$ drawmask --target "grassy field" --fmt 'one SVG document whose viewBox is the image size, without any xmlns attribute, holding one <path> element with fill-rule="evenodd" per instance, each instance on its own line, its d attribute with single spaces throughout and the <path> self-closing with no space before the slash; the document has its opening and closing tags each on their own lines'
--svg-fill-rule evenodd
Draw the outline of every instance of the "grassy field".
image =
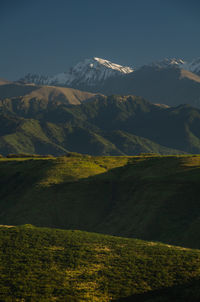
<svg viewBox="0 0 200 302">
<path fill-rule="evenodd" d="M 200 248 L 200 224 L 199 220 L 200 200 L 200 188 L 199 184 L 200 178 L 200 156 L 146 156 L 142 155 L 134 157 L 104 157 L 78 156 L 53 158 L 0 158 L 0 224 L 14 225 L 29 224 L 44 227 L 52 227 L 66 229 L 77 229 L 114 235 L 150 240 L 154 240 L 187 247 Z"/>
<path fill-rule="evenodd" d="M 110 236 L 71 230 L 70 231 L 44 228 L 37 228 L 31 225 L 17 226 L 0 226 L 0 276 L 0 301 L 7 301 L 105 301 L 103 302 L 129 297 L 142 300 L 129 300 L 133 301 L 172 301 L 175 296 L 177 301 L 199 301 L 200 297 L 199 283 L 200 271 L 199 265 L 200 259 L 200 251 L 171 246 L 159 243 Z M 152 293 L 155 295 L 153 300 L 148 295 Z M 167 299 L 163 298 L 163 290 Z"/>
</svg>

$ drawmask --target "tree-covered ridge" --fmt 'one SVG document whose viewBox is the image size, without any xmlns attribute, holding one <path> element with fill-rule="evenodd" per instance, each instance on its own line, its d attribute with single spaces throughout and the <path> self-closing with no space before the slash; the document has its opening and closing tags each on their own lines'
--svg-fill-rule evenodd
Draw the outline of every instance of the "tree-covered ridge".
<svg viewBox="0 0 200 302">
<path fill-rule="evenodd" d="M 170 289 L 179 285 L 179 290 L 185 298 L 191 297 L 200 298 L 200 293 L 197 287 L 188 290 L 187 283 L 198 282 L 200 275 L 199 271 L 200 251 L 192 250 L 154 242 L 147 242 L 134 239 L 128 239 L 78 231 L 67 231 L 55 229 L 42 229 L 28 225 L 17 227 L 0 227 L 0 243 L 1 247 L 0 254 L 0 271 L 1 275 L 0 284 L 0 300 L 5 301 L 107 301 L 158 290 Z"/>
<path fill-rule="evenodd" d="M 142 152 L 152 152 L 162 154 L 200 153 L 200 137 L 198 131 L 200 123 L 200 110 L 184 105 L 168 108 L 161 106 L 155 105 L 139 97 L 133 96 L 95 96 L 89 101 L 85 101 L 79 105 L 70 105 L 61 99 L 48 101 L 44 99 L 33 98 L 24 100 L 23 97 L 19 97 L 7 98 L 0 100 L 0 153 L 6 155 L 9 153 L 51 154 L 56 155 L 66 154 L 68 152 L 77 152 L 94 155 L 136 155 Z"/>
</svg>

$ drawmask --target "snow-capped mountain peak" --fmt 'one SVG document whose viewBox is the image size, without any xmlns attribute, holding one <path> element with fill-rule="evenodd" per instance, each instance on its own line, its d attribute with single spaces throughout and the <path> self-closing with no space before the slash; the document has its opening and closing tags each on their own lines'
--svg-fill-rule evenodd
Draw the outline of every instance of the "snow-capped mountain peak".
<svg viewBox="0 0 200 302">
<path fill-rule="evenodd" d="M 90 86 L 93 86 L 100 82 L 102 82 L 107 79 L 114 76 L 118 75 L 122 75 L 128 73 L 133 72 L 133 69 L 129 67 L 122 66 L 111 62 L 107 60 L 95 57 L 91 59 L 86 59 L 78 63 L 67 73 L 65 73 L 59 74 L 51 78 L 52 83 L 56 83 L 58 82 L 64 85 L 86 84 Z"/>
<path fill-rule="evenodd" d="M 109 78 L 122 75 L 133 72 L 134 70 L 133 68 L 126 66 L 122 66 L 111 62 L 107 60 L 96 57 L 90 59 L 86 59 L 78 63 L 67 72 L 65 72 L 49 77 L 44 77 L 36 75 L 29 75 L 22 79 L 22 80 L 26 82 L 30 82 L 43 85 L 57 85 L 78 87 L 82 85 L 93 86 L 97 85 L 97 84 L 101 83 Z M 39 82 L 41 77 L 41 83 Z"/>
</svg>

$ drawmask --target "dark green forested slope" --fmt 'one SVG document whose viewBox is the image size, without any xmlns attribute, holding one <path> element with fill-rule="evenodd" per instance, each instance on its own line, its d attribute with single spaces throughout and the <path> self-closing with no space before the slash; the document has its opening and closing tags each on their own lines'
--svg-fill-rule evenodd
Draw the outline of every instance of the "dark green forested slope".
<svg viewBox="0 0 200 302">
<path fill-rule="evenodd" d="M 154 157 L 150 156 L 128 157 L 99 157 L 81 156 L 79 157 L 64 157 L 48 159 L 0 159 L 0 224 L 24 224 L 29 223 L 39 226 L 44 226 L 92 231 L 149 240 L 156 240 L 172 244 L 176 244 L 188 247 L 200 248 L 199 212 L 200 208 L 200 156 L 184 156 Z"/>
<path fill-rule="evenodd" d="M 25 100 L 21 97 L 8 98 L 0 100 L 0 153 L 4 155 L 11 153 L 50 154 L 59 155 L 64 154 L 69 151 L 79 152 L 94 155 L 135 155 L 141 152 L 154 152 L 162 154 L 200 153 L 200 136 L 198 130 L 200 126 L 200 113 L 199 109 L 184 105 L 168 108 L 152 104 L 139 97 L 131 96 L 94 96 L 92 100 L 83 102 L 79 105 L 71 105 L 59 99 L 47 100 L 34 98 Z"/>
<path fill-rule="evenodd" d="M 17 227 L 0 227 L 0 276 L 0 301 L 60 301 L 75 302 L 79 301 L 104 302 L 132 296 L 130 301 L 171 301 L 181 302 L 185 301 L 196 302 L 200 300 L 199 280 L 200 274 L 199 267 L 200 255 L 199 251 L 170 246 L 159 243 L 136 240 L 77 231 L 67 231 L 55 229 L 42 229 L 28 225 Z M 138 295 L 146 300 L 138 300 Z M 151 292 L 155 297 L 151 300 Z M 163 290 L 167 294 L 163 297 Z"/>
</svg>

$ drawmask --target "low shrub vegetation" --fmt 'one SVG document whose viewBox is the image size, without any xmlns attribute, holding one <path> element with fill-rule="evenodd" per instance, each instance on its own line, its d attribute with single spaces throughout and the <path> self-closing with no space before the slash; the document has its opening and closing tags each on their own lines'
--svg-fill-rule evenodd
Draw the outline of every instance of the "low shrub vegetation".
<svg viewBox="0 0 200 302">
<path fill-rule="evenodd" d="M 31 225 L 17 226 L 0 226 L 0 276 L 0 301 L 109 301 L 140 294 L 140 295 L 166 289 L 170 294 L 170 289 L 177 286 L 185 296 L 192 293 L 187 290 L 187 283 L 198 282 L 200 274 L 199 269 L 200 254 L 199 250 L 193 250 L 152 242 L 103 235 L 72 230 L 68 231 L 55 229 L 37 228 Z M 200 289 L 195 287 L 195 298 L 200 298 Z M 167 300 L 154 300 L 158 302 Z"/>
</svg>

